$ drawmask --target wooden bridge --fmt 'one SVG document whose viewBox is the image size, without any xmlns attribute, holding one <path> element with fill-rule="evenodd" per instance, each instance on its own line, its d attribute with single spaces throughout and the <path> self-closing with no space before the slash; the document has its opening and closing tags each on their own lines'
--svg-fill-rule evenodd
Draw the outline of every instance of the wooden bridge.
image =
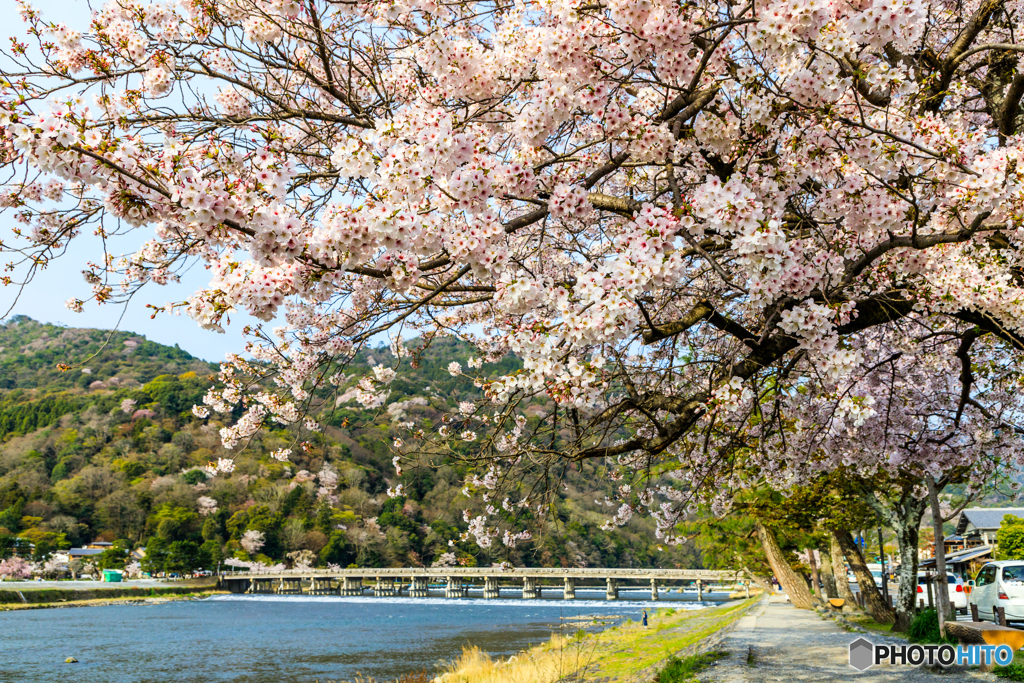
<svg viewBox="0 0 1024 683">
<path fill-rule="evenodd" d="M 620 587 L 624 584 L 649 583 L 652 600 L 659 600 L 659 583 L 664 589 L 669 584 L 691 583 L 695 586 L 698 600 L 702 600 L 705 585 L 726 583 L 742 589 L 749 597 L 749 581 L 743 571 L 655 569 L 571 568 L 515 568 L 511 569 L 458 567 L 454 568 L 362 568 L 331 570 L 317 569 L 297 569 L 274 572 L 224 572 L 218 575 L 218 587 L 234 593 L 360 596 L 370 589 L 375 596 L 392 596 L 427 597 L 431 586 L 443 586 L 445 598 L 467 598 L 471 585 L 481 587 L 484 599 L 501 598 L 501 588 L 520 590 L 524 599 L 539 599 L 544 591 L 561 590 L 564 600 L 575 599 L 577 584 L 585 582 L 604 584 L 607 601 L 618 599 Z"/>
</svg>

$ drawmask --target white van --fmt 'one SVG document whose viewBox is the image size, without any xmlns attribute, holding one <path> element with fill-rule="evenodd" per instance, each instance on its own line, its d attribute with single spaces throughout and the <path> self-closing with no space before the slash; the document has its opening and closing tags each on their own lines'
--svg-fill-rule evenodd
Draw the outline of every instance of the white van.
<svg viewBox="0 0 1024 683">
<path fill-rule="evenodd" d="M 980 619 L 995 621 L 995 606 L 1004 608 L 1006 621 L 1024 621 L 1024 561 L 1007 560 L 991 562 L 983 566 L 973 581 L 974 586 L 970 596 L 970 604 L 977 605 Z"/>
<path fill-rule="evenodd" d="M 876 585 L 880 590 L 883 586 L 883 580 L 882 565 L 878 563 L 867 563 L 866 566 L 873 578 Z"/>
</svg>

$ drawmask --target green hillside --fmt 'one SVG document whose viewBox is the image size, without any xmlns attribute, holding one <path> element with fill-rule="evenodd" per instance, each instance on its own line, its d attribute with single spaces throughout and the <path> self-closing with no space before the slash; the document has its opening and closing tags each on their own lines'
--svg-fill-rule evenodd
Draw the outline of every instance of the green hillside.
<svg viewBox="0 0 1024 683">
<path fill-rule="evenodd" d="M 509 557 L 501 546 L 483 550 L 461 539 L 464 509 L 474 504 L 460 492 L 467 465 L 456 461 L 394 473 L 390 445 L 400 433 L 399 423 L 429 426 L 479 391 L 471 383 L 448 374 L 448 362 L 468 360 L 470 348 L 452 339 L 436 340 L 394 384 L 385 408 L 367 412 L 353 402 L 343 402 L 321 417 L 327 427 L 306 451 L 293 447 L 294 435 L 285 429 L 261 432 L 242 450 L 224 451 L 217 431 L 231 420 L 197 419 L 190 412 L 211 384 L 217 366 L 130 333 L 58 327 L 19 316 L 0 325 L 0 557 L 19 543 L 33 542 L 38 558 L 57 548 L 98 540 L 116 541 L 127 547 L 148 547 L 148 569 L 173 571 L 214 566 L 226 557 L 290 562 L 300 557 L 323 564 L 370 566 L 430 565 L 449 552 L 461 563 L 483 565 L 508 559 L 517 564 L 559 566 L 695 566 L 692 547 L 658 549 L 651 522 L 637 517 L 614 533 L 598 529 L 609 513 L 594 502 L 607 492 L 592 488 L 607 479 L 598 463 L 574 464 L 553 515 L 530 543 L 521 544 Z M 352 384 L 375 363 L 389 362 L 391 354 L 384 348 L 361 352 L 347 370 Z M 199 468 L 228 455 L 238 463 L 234 473 L 210 478 Z M 263 546 L 247 553 L 239 541 L 251 530 L 263 534 Z M 484 367 L 482 372 L 503 373 L 518 367 L 512 357 Z M 275 461 L 268 454 L 286 446 L 294 449 L 288 464 Z M 402 482 L 408 496 L 389 500 L 385 489 Z"/>
</svg>

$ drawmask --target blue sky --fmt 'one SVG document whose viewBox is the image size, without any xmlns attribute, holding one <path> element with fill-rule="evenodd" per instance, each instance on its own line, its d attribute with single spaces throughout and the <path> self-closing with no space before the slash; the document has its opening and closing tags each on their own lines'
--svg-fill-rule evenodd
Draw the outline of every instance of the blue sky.
<svg viewBox="0 0 1024 683">
<path fill-rule="evenodd" d="M 260 322 L 250 316 L 239 313 L 231 316 L 231 325 L 226 325 L 224 334 L 201 329 L 192 319 L 185 316 L 158 315 L 155 319 L 150 319 L 151 311 L 145 304 L 161 305 L 169 301 L 181 301 L 208 282 L 207 273 L 201 266 L 196 266 L 182 278 L 180 283 L 164 286 L 147 285 L 125 306 L 88 304 L 83 313 L 72 313 L 63 303 L 72 296 L 87 297 L 90 291 L 81 274 L 86 262 L 100 253 L 98 240 L 80 237 L 69 252 L 39 274 L 24 290 L 11 311 L 11 315 L 22 314 L 37 320 L 74 327 L 84 327 L 108 329 L 114 328 L 137 333 L 162 344 L 179 346 L 193 355 L 211 361 L 220 361 L 229 351 L 240 352 L 245 345 L 241 330 L 246 325 Z M 11 287 L 0 287 L 0 314 L 7 310 L 15 300 L 18 291 Z M 11 218 L 0 213 L 0 230 L 7 232 L 11 226 Z"/>
<path fill-rule="evenodd" d="M 229 351 L 240 352 L 244 347 L 242 327 L 259 322 L 247 315 L 235 314 L 225 334 L 202 330 L 191 318 L 160 315 L 151 320 L 146 304 L 161 305 L 169 301 L 181 301 L 208 282 L 207 272 L 198 265 L 184 276 L 181 283 L 164 287 L 147 286 L 126 307 L 89 305 L 80 315 L 69 311 L 63 303 L 73 296 L 85 299 L 90 290 L 81 275 L 87 260 L 98 260 L 102 250 L 98 239 L 84 235 L 76 239 L 68 253 L 38 275 L 15 302 L 18 293 L 11 287 L 0 286 L 0 317 L 14 304 L 10 315 L 22 314 L 43 322 L 58 323 L 73 327 L 117 328 L 135 332 L 159 343 L 178 346 L 196 356 L 210 361 L 220 361 Z M 31 4 L 47 18 L 80 30 L 87 27 L 90 15 L 88 4 L 83 0 L 34 0 Z M 12 35 L 23 36 L 25 24 L 19 19 L 17 4 L 11 0 L 0 0 L 0 11 L 8 20 L 0 33 L 5 45 L 9 44 L 6 38 Z M 117 244 L 112 251 L 119 253 L 130 249 L 152 234 L 143 229 L 135 232 L 132 240 Z M 7 240 L 14 223 L 10 214 L 0 213 L 0 239 Z M 4 265 L 11 260 L 10 254 L 0 254 L 0 260 Z"/>
</svg>

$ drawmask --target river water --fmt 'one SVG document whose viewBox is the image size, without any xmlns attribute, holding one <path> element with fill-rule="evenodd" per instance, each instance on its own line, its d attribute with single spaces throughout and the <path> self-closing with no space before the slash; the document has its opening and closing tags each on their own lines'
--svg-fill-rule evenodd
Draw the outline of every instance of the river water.
<svg viewBox="0 0 1024 683">
<path fill-rule="evenodd" d="M 648 601 L 649 592 L 620 590 L 620 601 L 603 601 L 604 591 L 577 588 L 577 600 L 562 601 L 560 591 L 548 599 L 521 600 L 512 593 L 502 600 L 467 599 L 280 596 L 216 596 L 209 599 L 145 605 L 122 605 L 0 612 L 0 683 L 294 683 L 348 681 L 360 674 L 383 682 L 414 671 L 434 672 L 439 662 L 456 658 L 464 646 L 472 643 L 494 656 L 508 656 L 550 637 L 567 618 L 594 615 L 608 616 L 605 623 L 626 618 L 639 619 L 643 609 L 655 607 L 700 608 L 691 595 L 663 592 L 660 604 Z M 80 660 L 75 665 L 63 662 L 69 656 Z"/>
</svg>

